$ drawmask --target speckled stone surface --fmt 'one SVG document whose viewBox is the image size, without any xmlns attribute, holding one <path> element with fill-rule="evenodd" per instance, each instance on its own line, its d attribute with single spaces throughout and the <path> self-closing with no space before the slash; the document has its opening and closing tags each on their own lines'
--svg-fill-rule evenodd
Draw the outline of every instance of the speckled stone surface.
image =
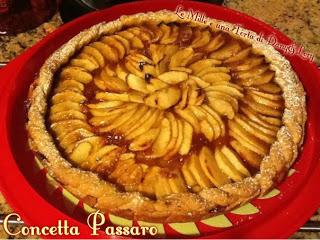
<svg viewBox="0 0 320 240">
<path fill-rule="evenodd" d="M 279 0 L 225 0 L 224 5 L 226 6 L 247 14 L 263 21 L 278 29 L 295 41 L 303 46 L 305 50 L 313 54 L 318 65 L 320 65 L 320 0 L 285 0 L 287 1 Z"/>
<path fill-rule="evenodd" d="M 25 50 L 33 45 L 48 34 L 56 29 L 62 22 L 59 15 L 55 15 L 50 22 L 45 23 L 36 28 L 23 33 L 18 34 L 14 36 L 0 36 L 0 62 L 8 62 L 20 54 Z"/>
<path fill-rule="evenodd" d="M 266 22 L 277 28 L 297 42 L 302 44 L 306 49 L 314 54 L 318 65 L 320 64 L 320 0 L 290 0 L 286 1 L 278 0 L 225 0 L 225 6 L 241 11 Z M 50 22 L 43 24 L 37 28 L 24 33 L 21 33 L 16 36 L 0 36 L 0 62 L 8 62 L 58 27 L 61 23 L 60 15 L 55 15 Z M 0 192 L 0 214 L 7 214 L 12 211 Z M 291 238 L 320 238 L 320 233 L 304 233 L 298 232 Z M 0 239 L 5 239 L 9 237 L 3 230 L 0 224 Z M 313 221 L 320 221 L 320 209 L 317 214 L 310 219 Z"/>
</svg>

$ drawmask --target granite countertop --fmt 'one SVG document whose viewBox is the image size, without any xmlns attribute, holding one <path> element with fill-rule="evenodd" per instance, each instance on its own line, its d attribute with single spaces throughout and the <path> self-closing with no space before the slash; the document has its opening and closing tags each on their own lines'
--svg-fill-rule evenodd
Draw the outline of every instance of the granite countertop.
<svg viewBox="0 0 320 240">
<path fill-rule="evenodd" d="M 320 0 L 289 0 L 285 1 L 279 0 L 225 0 L 224 5 L 250 15 L 268 23 L 277 28 L 298 43 L 304 46 L 307 51 L 313 54 L 318 65 L 320 65 Z M 43 24 L 37 28 L 24 33 L 21 33 L 15 36 L 0 36 L 0 62 L 8 62 L 41 39 L 56 28 L 63 23 L 57 13 L 49 22 Z M 305 232 L 307 233 L 298 232 L 291 237 L 296 238 L 320 238 L 320 233 Z M 0 192 L 0 214 L 7 214 L 12 211 Z M 320 208 L 317 213 L 310 219 L 313 221 L 320 221 Z M 8 238 L 0 225 L 0 239 Z"/>
</svg>

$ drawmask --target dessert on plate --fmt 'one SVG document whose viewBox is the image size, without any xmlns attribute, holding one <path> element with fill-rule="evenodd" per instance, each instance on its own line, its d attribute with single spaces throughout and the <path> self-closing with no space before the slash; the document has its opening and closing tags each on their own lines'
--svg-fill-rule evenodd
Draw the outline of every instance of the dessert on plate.
<svg viewBox="0 0 320 240">
<path fill-rule="evenodd" d="M 212 25 L 181 19 L 171 11 L 161 11 L 125 16 L 112 22 L 98 24 L 80 33 L 55 52 L 43 65 L 37 78 L 30 89 L 30 105 L 27 125 L 30 147 L 47 168 L 51 176 L 77 197 L 94 208 L 132 219 L 161 222 L 174 222 L 193 221 L 227 211 L 267 192 L 283 179 L 296 158 L 303 140 L 306 117 L 304 90 L 288 61 L 269 45 L 215 29 Z"/>
</svg>

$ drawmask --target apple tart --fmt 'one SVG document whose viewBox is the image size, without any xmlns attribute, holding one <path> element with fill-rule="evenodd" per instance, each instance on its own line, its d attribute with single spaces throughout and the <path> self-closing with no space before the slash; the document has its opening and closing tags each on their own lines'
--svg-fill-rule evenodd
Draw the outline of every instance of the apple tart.
<svg viewBox="0 0 320 240">
<path fill-rule="evenodd" d="M 208 25 L 180 18 L 170 11 L 124 16 L 113 22 L 98 24 L 80 33 L 55 52 L 45 63 L 30 90 L 30 104 L 27 127 L 29 134 L 30 145 L 35 154 L 47 167 L 50 175 L 76 196 L 95 208 L 133 219 L 166 222 L 193 221 L 229 210 L 265 193 L 282 180 L 297 156 L 304 134 L 304 126 L 306 119 L 304 90 L 288 61 L 269 45 L 215 29 L 214 24 Z"/>
</svg>

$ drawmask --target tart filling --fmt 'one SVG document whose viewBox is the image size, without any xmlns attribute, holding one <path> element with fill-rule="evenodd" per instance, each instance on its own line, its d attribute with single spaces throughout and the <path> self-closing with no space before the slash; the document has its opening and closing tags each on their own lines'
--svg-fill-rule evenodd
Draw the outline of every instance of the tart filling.
<svg viewBox="0 0 320 240">
<path fill-rule="evenodd" d="M 51 175 L 76 196 L 95 208 L 133 219 L 166 222 L 192 221 L 229 210 L 265 193 L 283 178 L 296 157 L 303 139 L 304 125 L 306 120 L 304 91 L 288 62 L 270 46 L 220 31 L 206 25 L 181 19 L 168 10 L 160 12 L 125 16 L 113 22 L 99 24 L 79 34 L 52 55 L 43 66 L 30 92 L 31 105 L 27 127 L 30 135 L 30 146 L 47 166 Z"/>
</svg>

